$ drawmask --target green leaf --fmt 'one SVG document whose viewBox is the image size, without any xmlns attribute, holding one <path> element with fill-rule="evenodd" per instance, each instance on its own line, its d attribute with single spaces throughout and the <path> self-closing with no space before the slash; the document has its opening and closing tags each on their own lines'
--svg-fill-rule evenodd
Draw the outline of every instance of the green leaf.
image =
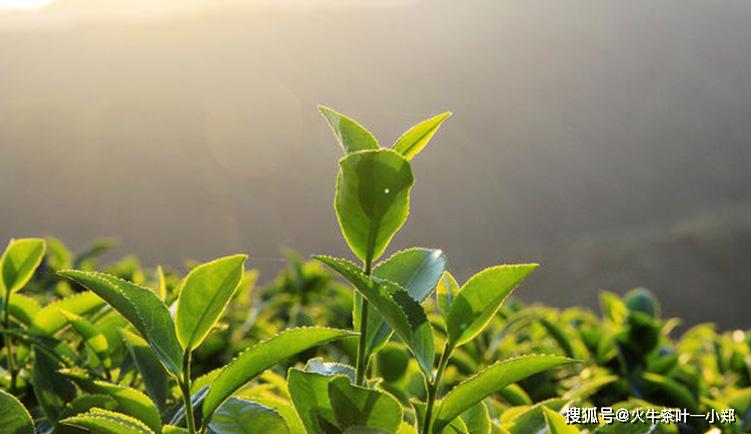
<svg viewBox="0 0 751 434">
<path fill-rule="evenodd" d="M 396 284 L 388 281 L 368 278 L 357 266 L 345 260 L 324 256 L 316 256 L 315 258 L 327 265 L 353 284 L 357 289 L 379 313 L 407 345 L 415 356 L 421 369 L 428 375 L 432 370 L 435 358 L 435 351 L 432 328 L 423 309 L 409 294 Z"/>
<path fill-rule="evenodd" d="M 394 145 L 393 149 L 401 154 L 410 161 L 415 156 L 427 145 L 439 128 L 445 119 L 451 116 L 452 112 L 445 112 L 425 120 L 415 125 L 401 136 Z"/>
<path fill-rule="evenodd" d="M 538 264 L 520 264 L 516 265 L 501 265 L 488 268 L 476 274 L 464 284 L 452 303 L 446 319 L 449 339 L 455 346 L 459 346 L 471 340 L 486 327 L 513 289 L 529 274 L 538 267 Z"/>
<path fill-rule="evenodd" d="M 545 318 L 541 318 L 540 323 L 561 348 L 566 356 L 579 359 L 586 359 L 589 355 L 585 346 L 579 339 L 576 333 L 572 328 L 565 324 L 554 322 Z"/>
<path fill-rule="evenodd" d="M 685 386 L 676 381 L 664 376 L 652 373 L 644 373 L 643 378 L 646 382 L 656 389 L 665 396 L 669 397 L 671 403 L 681 408 L 685 408 L 694 413 L 699 412 L 698 404 L 691 391 Z"/>
<path fill-rule="evenodd" d="M 156 293 L 162 301 L 167 301 L 167 284 L 166 279 L 162 265 L 158 265 L 156 269 L 157 278 L 157 282 Z"/>
<path fill-rule="evenodd" d="M 154 434 L 154 432 L 138 420 L 123 414 L 118 413 L 97 408 L 92 408 L 89 412 L 70 417 L 61 421 L 62 424 L 82 428 L 93 434 Z"/>
<path fill-rule="evenodd" d="M 387 382 L 396 382 L 405 375 L 409 367 L 410 357 L 403 344 L 389 343 L 382 348 L 376 355 L 377 359 L 376 367 L 378 376 L 382 377 Z"/>
<path fill-rule="evenodd" d="M 223 368 L 221 372 L 211 385 L 203 404 L 203 410 L 204 418 L 210 419 L 215 410 L 231 395 L 245 384 L 267 369 L 292 356 L 316 346 L 354 335 L 350 331 L 318 327 L 288 329 L 265 341 L 259 343 L 243 352 L 235 359 Z"/>
<path fill-rule="evenodd" d="M 64 376 L 57 371 L 63 367 L 45 351 L 34 345 L 34 360 L 32 378 L 32 384 L 35 395 L 40 406 L 48 420 L 54 422 L 58 420 L 59 414 L 65 403 L 70 401 L 75 398 L 76 390 L 74 385 Z"/>
<path fill-rule="evenodd" d="M 396 283 L 406 290 L 412 298 L 419 302 L 427 298 L 435 287 L 446 267 L 447 259 L 443 252 L 439 249 L 411 248 L 396 253 L 376 266 L 373 270 L 373 276 Z"/>
<path fill-rule="evenodd" d="M 301 420 L 294 407 L 288 398 L 282 398 L 270 392 L 257 390 L 250 390 L 246 389 L 236 397 L 243 398 L 269 408 L 278 413 L 284 419 L 290 434 L 307 434 Z M 284 387 L 286 391 L 286 381 Z"/>
<path fill-rule="evenodd" d="M 168 373 L 154 352 L 152 351 L 147 342 L 140 337 L 126 330 L 121 330 L 121 334 L 128 345 L 128 349 L 143 380 L 146 391 L 151 399 L 162 412 L 164 409 L 166 400 L 169 395 L 168 382 L 169 380 Z"/>
<path fill-rule="evenodd" d="M 24 239 L 11 239 L 0 260 L 0 294 L 5 298 L 7 294 L 11 294 L 18 291 L 26 285 L 41 262 L 45 254 L 46 246 L 44 239 L 32 238 Z"/>
<path fill-rule="evenodd" d="M 409 162 L 396 152 L 386 149 L 355 152 L 344 157 L 339 161 L 340 169 L 337 179 L 337 187 L 335 199 L 335 210 L 344 237 L 352 251 L 361 259 L 369 263 L 381 256 L 394 235 L 405 222 L 409 212 L 409 194 L 414 180 Z"/>
<path fill-rule="evenodd" d="M 62 312 L 72 327 L 82 338 L 85 346 L 92 350 L 106 370 L 112 367 L 111 361 L 109 353 L 109 348 L 107 340 L 103 334 L 92 324 L 87 320 L 73 313 L 62 310 Z"/>
<path fill-rule="evenodd" d="M 509 433 L 514 434 L 541 433 L 547 431 L 547 425 L 543 411 L 545 407 L 559 412 L 566 404 L 566 400 L 558 398 L 552 398 L 540 402 L 530 407 L 524 407 L 516 414 L 509 419 L 505 420 Z M 502 415 L 505 419 L 506 414 Z"/>
<path fill-rule="evenodd" d="M 628 309 L 624 302 L 614 293 L 607 291 L 602 291 L 599 296 L 600 300 L 600 306 L 604 317 L 617 324 L 623 323 L 628 313 Z"/>
<path fill-rule="evenodd" d="M 471 407 L 460 416 L 467 428 L 468 434 L 491 434 L 491 428 L 492 424 L 488 410 L 483 402 L 479 402 Z"/>
<path fill-rule="evenodd" d="M 168 369 L 176 375 L 181 374 L 183 353 L 175 332 L 175 327 L 166 305 L 149 289 L 104 273 L 79 271 L 80 270 L 65 270 L 58 273 L 62 276 L 68 278 L 86 287 L 101 297 L 131 323 L 142 336 L 146 339 Z"/>
<path fill-rule="evenodd" d="M 86 394 L 78 397 L 66 404 L 60 413 L 60 418 L 65 418 L 89 411 L 93 408 L 98 408 L 108 410 L 116 410 L 118 403 L 112 397 L 102 394 Z"/>
<path fill-rule="evenodd" d="M 232 397 L 223 403 L 213 416 L 209 424 L 209 428 L 217 434 L 250 434 L 261 433 L 288 434 L 289 430 L 284 420 L 280 414 L 273 410 L 260 404 L 243 399 Z"/>
<path fill-rule="evenodd" d="M 189 434 L 188 430 L 184 428 L 171 425 L 164 425 L 162 429 L 163 434 Z"/>
<path fill-rule="evenodd" d="M 453 275 L 447 271 L 445 271 L 438 282 L 436 289 L 436 293 L 438 306 L 444 318 L 448 315 L 453 301 L 460 289 L 458 284 Z"/>
<path fill-rule="evenodd" d="M 317 357 L 307 361 L 305 368 L 305 372 L 312 372 L 327 376 L 343 375 L 348 377 L 353 382 L 355 382 L 356 376 L 356 371 L 352 366 L 341 363 L 331 362 L 324 362 L 322 358 Z"/>
<path fill-rule="evenodd" d="M 0 390 L 0 421 L 2 421 L 2 428 L 4 433 L 11 434 L 35 434 L 35 430 L 32 418 L 29 413 L 20 401 L 12 395 Z"/>
<path fill-rule="evenodd" d="M 65 311 L 79 315 L 84 315 L 100 308 L 105 305 L 104 300 L 94 293 L 89 291 L 85 291 L 64 298 L 56 302 L 50 303 L 37 312 L 33 319 L 30 331 L 35 334 L 52 335 L 59 331 L 67 324 L 67 320 L 63 313 Z"/>
<path fill-rule="evenodd" d="M 398 252 L 376 266 L 372 271 L 375 277 L 393 282 L 402 287 L 418 303 L 423 301 L 432 292 L 445 268 L 447 260 L 442 251 L 436 249 L 412 248 Z M 392 328 L 383 319 L 373 307 L 369 305 L 367 340 L 367 355 L 377 351 L 389 340 L 393 333 Z M 355 323 L 359 323 L 359 319 L 355 318 Z"/>
<path fill-rule="evenodd" d="M 70 376 L 82 389 L 90 393 L 111 396 L 117 403 L 116 411 L 126 414 L 137 419 L 142 422 L 157 434 L 161 432 L 161 427 L 162 421 L 158 410 L 152 401 L 144 394 L 140 391 L 127 386 L 101 381 L 91 381 L 88 379 L 76 376 Z"/>
<path fill-rule="evenodd" d="M 246 255 L 235 255 L 218 259 L 195 267 L 186 277 L 179 294 L 175 320 L 178 340 L 185 350 L 191 351 L 199 346 L 207 336 L 222 314 L 237 289 L 243 274 Z"/>
<path fill-rule="evenodd" d="M 546 407 L 543 407 L 543 410 L 545 418 L 550 434 L 580 434 L 580 431 L 575 426 L 567 424 L 566 419 L 561 414 Z"/>
<path fill-rule="evenodd" d="M 418 434 L 416 429 L 413 424 L 408 423 L 404 420 L 395 434 Z"/>
<path fill-rule="evenodd" d="M 320 105 L 317 107 L 329 125 L 345 153 L 349 153 L 371 149 L 380 149 L 377 141 L 370 131 L 352 119 L 330 108 Z"/>
<path fill-rule="evenodd" d="M 378 429 L 387 432 L 395 432 L 401 423 L 402 417 L 402 410 L 397 400 L 382 392 L 357 386 L 351 384 L 347 377 L 334 377 L 329 384 L 329 395 L 333 411 L 338 427 L 345 431 L 352 427 L 365 427 Z"/>
<path fill-rule="evenodd" d="M 382 430 L 375 428 L 366 427 L 360 426 L 353 426 L 345 430 L 343 434 L 391 434 L 392 432 Z"/>
<path fill-rule="evenodd" d="M 488 396 L 509 385 L 527 377 L 554 367 L 575 362 L 574 360 L 563 357 L 550 355 L 526 355 L 497 362 L 479 373 L 456 386 L 445 396 L 438 407 L 434 424 L 434 429 L 438 431 L 465 411 Z"/>
<path fill-rule="evenodd" d="M 39 303 L 34 299 L 21 294 L 15 294 L 11 299 L 9 307 L 9 314 L 14 318 L 27 327 L 30 326 L 35 316 L 41 309 Z"/>
<path fill-rule="evenodd" d="M 287 379 L 290 396 L 307 432 L 311 434 L 327 434 L 322 426 L 333 426 L 336 422 L 328 392 L 328 385 L 331 380 L 331 376 L 313 372 L 307 372 L 293 368 L 288 371 Z"/>
</svg>

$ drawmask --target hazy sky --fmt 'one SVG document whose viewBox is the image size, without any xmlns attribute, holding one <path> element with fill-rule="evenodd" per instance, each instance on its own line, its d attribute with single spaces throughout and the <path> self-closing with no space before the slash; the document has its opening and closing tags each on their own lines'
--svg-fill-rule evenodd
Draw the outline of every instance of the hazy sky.
<svg viewBox="0 0 751 434">
<path fill-rule="evenodd" d="M 51 234 L 79 247 L 98 236 L 115 236 L 122 241 L 116 255 L 136 253 L 150 266 L 160 261 L 179 266 L 184 258 L 204 259 L 245 250 L 269 279 L 283 244 L 310 253 L 347 254 L 331 205 L 339 150 L 314 107 L 322 102 L 360 119 L 387 145 L 414 122 L 448 109 L 455 113 L 424 153 L 415 160 L 416 187 L 410 220 L 394 241 L 394 249 L 418 245 L 443 248 L 460 278 L 497 262 L 540 261 L 543 266 L 519 295 L 562 305 L 595 304 L 599 288 L 622 292 L 632 286 L 648 286 L 663 298 L 668 314 L 689 315 L 693 321 L 715 319 L 719 310 L 725 325 L 751 326 L 743 307 L 751 303 L 751 227 L 751 3 L 746 0 L 524 0 L 304 1 L 61 0 L 35 11 L 0 9 L 0 237 Z"/>
</svg>

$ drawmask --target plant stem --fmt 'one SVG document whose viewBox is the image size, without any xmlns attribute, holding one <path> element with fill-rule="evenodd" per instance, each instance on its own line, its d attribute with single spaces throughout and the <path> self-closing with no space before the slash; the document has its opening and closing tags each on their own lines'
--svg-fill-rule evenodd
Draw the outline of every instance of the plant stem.
<svg viewBox="0 0 751 434">
<path fill-rule="evenodd" d="M 366 346 L 367 344 L 366 339 L 368 312 L 368 301 L 363 297 L 361 301 L 361 315 L 359 328 L 360 332 L 356 364 L 356 384 L 360 386 L 364 385 L 365 376 L 367 364 L 366 357 Z"/>
<path fill-rule="evenodd" d="M 432 414 L 438 389 L 440 388 L 443 374 L 449 360 L 451 353 L 453 352 L 454 346 L 447 341 L 439 362 L 438 368 L 433 380 L 428 382 L 428 393 L 425 416 L 422 427 L 422 434 L 429 434 L 431 429 Z"/>
<path fill-rule="evenodd" d="M 196 434 L 195 422 L 190 393 L 190 384 L 191 352 L 188 348 L 185 353 L 183 361 L 183 377 L 181 381 L 179 381 L 185 408 L 185 416 L 187 429 L 190 434 Z"/>
<path fill-rule="evenodd" d="M 4 333 L 4 342 L 7 353 L 7 362 L 10 375 L 10 383 L 9 392 L 13 394 L 16 388 L 17 373 L 13 351 L 13 345 L 11 336 L 7 333 Z M 3 325 L 6 331 L 10 328 L 9 308 L 10 304 L 10 297 L 11 295 L 10 290 L 6 291 L 5 302 L 3 308 Z"/>
<path fill-rule="evenodd" d="M 360 386 L 364 385 L 368 362 L 368 358 L 366 354 L 367 338 L 368 305 L 368 301 L 363 297 L 361 295 L 360 313 L 361 311 L 359 329 L 360 334 L 358 344 L 356 364 L 356 384 Z M 367 277 L 371 275 L 371 266 L 372 262 L 366 259 L 364 271 Z"/>
</svg>

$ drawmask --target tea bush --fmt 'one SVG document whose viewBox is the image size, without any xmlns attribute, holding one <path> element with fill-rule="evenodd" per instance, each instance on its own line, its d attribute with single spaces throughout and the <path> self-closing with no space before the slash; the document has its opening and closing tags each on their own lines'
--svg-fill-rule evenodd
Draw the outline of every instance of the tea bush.
<svg viewBox="0 0 751 434">
<path fill-rule="evenodd" d="M 287 269 L 265 288 L 255 288 L 256 272 L 246 270 L 247 255 L 237 254 L 194 265 L 186 276 L 164 268 L 144 269 L 133 256 L 103 267 L 97 257 L 111 245 L 104 240 L 75 255 L 57 239 L 12 239 L 0 260 L 3 326 L 0 417 L 3 433 L 218 433 L 348 433 L 468 433 L 743 433 L 751 429 L 751 357 L 747 332 L 718 333 L 711 324 L 696 325 L 675 339 L 677 319 L 662 319 L 659 303 L 649 291 L 637 288 L 622 297 L 606 292 L 601 295 L 602 317 L 581 308 L 560 310 L 538 305 L 527 306 L 509 297 L 538 264 L 505 264 L 486 267 L 461 284 L 449 273 L 447 256 L 439 249 L 419 247 L 402 250 L 382 260 L 392 238 L 406 221 L 414 178 L 410 161 L 418 156 L 450 114 L 446 112 L 417 124 L 386 149 L 359 123 L 327 107 L 319 108 L 345 154 L 339 162 L 334 208 L 345 241 L 360 264 L 320 254 L 306 261 L 289 251 Z M 604 410 L 594 417 L 585 410 L 595 408 L 634 415 L 651 410 L 660 416 L 641 423 L 612 423 Z M 678 424 L 663 419 L 677 409 L 693 415 Z"/>
</svg>

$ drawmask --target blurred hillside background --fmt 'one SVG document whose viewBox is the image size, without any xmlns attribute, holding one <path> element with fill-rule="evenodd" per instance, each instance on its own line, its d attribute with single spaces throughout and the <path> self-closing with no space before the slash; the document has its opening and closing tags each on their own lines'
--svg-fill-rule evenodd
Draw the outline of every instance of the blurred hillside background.
<svg viewBox="0 0 751 434">
<path fill-rule="evenodd" d="M 413 123 L 447 109 L 455 113 L 415 164 L 416 179 L 410 220 L 392 244 L 396 249 L 416 245 L 444 248 L 458 277 L 499 262 L 538 261 L 544 266 L 518 294 L 525 300 L 562 305 L 597 305 L 597 291 L 647 286 L 662 298 L 665 315 L 681 315 L 691 323 L 714 320 L 724 327 L 751 327 L 751 265 L 751 3 L 746 0 L 523 0 L 410 0 L 278 0 L 274 1 L 184 0 L 0 0 L 0 238 L 50 234 L 80 248 L 101 235 L 121 240 L 112 257 L 134 252 L 149 266 L 160 261 L 179 266 L 185 258 L 207 259 L 235 251 L 246 251 L 267 280 L 283 265 L 279 248 L 283 245 L 310 253 L 348 254 L 331 207 L 339 149 L 314 107 L 321 102 L 359 119 L 388 145 Z"/>
</svg>

